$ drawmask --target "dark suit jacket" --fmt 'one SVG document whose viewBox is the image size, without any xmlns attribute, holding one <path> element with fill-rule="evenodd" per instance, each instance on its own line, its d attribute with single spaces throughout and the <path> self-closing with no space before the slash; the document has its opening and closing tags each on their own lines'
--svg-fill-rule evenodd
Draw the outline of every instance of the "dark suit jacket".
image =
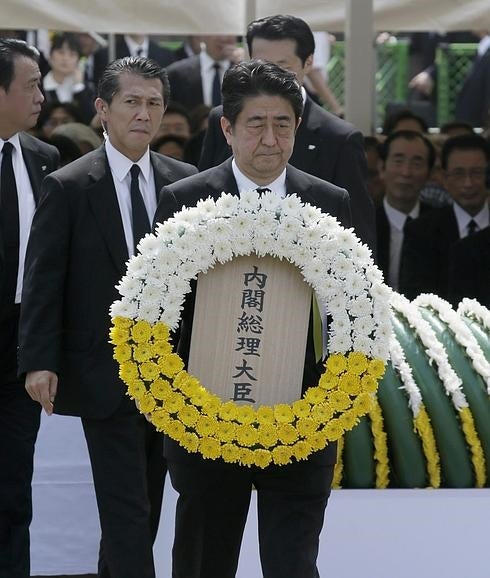
<svg viewBox="0 0 490 578">
<path fill-rule="evenodd" d="M 390 256 L 390 239 L 391 241 L 390 225 L 383 203 L 376 207 L 376 221 L 377 243 L 377 260 L 379 268 L 382 270 L 385 282 L 388 283 L 389 278 Z M 420 202 L 420 216 L 424 215 L 433 208 L 430 205 Z M 403 262 L 404 243 L 402 246 L 402 255 L 400 259 L 400 266 Z"/>
<path fill-rule="evenodd" d="M 161 192 L 160 202 L 155 217 L 155 223 L 164 222 L 184 206 L 194 206 L 200 198 L 211 197 L 216 200 L 223 191 L 238 195 L 237 185 L 231 167 L 232 160 L 228 160 L 218 166 L 164 188 Z M 288 165 L 286 175 L 286 190 L 288 194 L 296 193 L 303 201 L 318 207 L 325 213 L 333 215 L 346 227 L 350 226 L 351 220 L 348 195 L 346 191 L 336 186 L 311 176 Z M 178 351 L 187 364 L 192 328 L 193 306 L 193 295 L 187 300 L 181 323 L 181 329 L 178 338 Z M 310 322 L 310 328 L 306 354 L 303 382 L 303 388 L 318 382 L 321 372 L 321 366 L 316 363 Z M 187 452 L 170 439 L 166 439 L 165 448 L 167 458 L 171 455 L 179 459 L 185 458 Z M 330 444 L 325 453 L 327 463 L 334 463 L 336 458 L 336 444 Z"/>
<path fill-rule="evenodd" d="M 438 209 L 434 209 L 425 215 L 410 223 L 405 233 L 403 262 L 400 272 L 400 289 L 410 300 L 422 293 L 433 293 L 445 299 L 448 295 L 448 273 L 451 247 L 459 240 L 459 231 L 457 222 L 452 205 Z"/>
<path fill-rule="evenodd" d="M 367 169 L 362 134 L 352 125 L 326 111 L 307 97 L 301 123 L 296 134 L 293 152 L 289 161 L 291 165 L 307 173 L 332 183 L 347 190 L 350 198 L 353 228 L 360 239 L 374 249 L 376 242 L 374 207 L 367 190 Z M 221 129 L 222 106 L 213 109 L 210 114 L 208 128 L 204 141 L 199 167 L 202 170 L 218 165 L 231 155 L 231 149 L 227 144 Z"/>
<path fill-rule="evenodd" d="M 58 389 L 54 409 L 56 413 L 98 418 L 107 416 L 116 408 L 125 392 L 125 387 L 118 377 L 117 363 L 112 359 L 112 348 L 108 341 L 109 321 L 109 307 L 118 296 L 115 286 L 125 273 L 128 254 L 118 202 L 104 147 L 100 148 L 57 171 L 44 181 L 41 201 L 34 219 L 27 252 L 20 329 L 19 371 L 23 373 L 35 370 L 51 370 L 59 375 Z M 156 190 L 196 171 L 193 166 L 150 152 L 154 171 Z"/>
<path fill-rule="evenodd" d="M 485 307 L 490 308 L 490 226 L 473 235 L 462 239 L 453 245 L 449 267 L 448 300 L 456 307 L 464 297 L 477 299 Z"/>
<path fill-rule="evenodd" d="M 467 122 L 476 127 L 482 127 L 486 126 L 489 118 L 490 100 L 490 48 L 482 56 L 476 58 L 465 80 L 456 100 L 456 119 Z"/>
<path fill-rule="evenodd" d="M 26 133 L 20 133 L 19 137 L 22 149 L 23 156 L 27 169 L 36 205 L 38 204 L 42 181 L 45 176 L 54 170 L 59 167 L 59 154 L 56 148 L 37 139 Z M 0 308 L 3 302 L 2 291 L 2 283 L 5 273 L 5 249 L 3 245 L 3 238 L 0 233 Z"/>
<path fill-rule="evenodd" d="M 172 102 L 176 102 L 184 106 L 190 111 L 199 105 L 204 103 L 201 73 L 200 57 L 198 54 L 172 63 L 167 69 L 171 91 L 170 97 Z"/>
<path fill-rule="evenodd" d="M 151 40 L 149 40 L 148 57 L 156 61 L 160 66 L 164 68 L 168 66 L 176 60 L 174 52 L 166 48 L 160 46 Z M 102 48 L 94 53 L 94 73 L 93 71 L 94 82 L 96 86 L 103 72 L 109 61 L 108 58 L 108 48 Z M 115 57 L 117 59 L 130 56 L 129 50 L 123 36 L 118 35 L 116 38 Z"/>
</svg>

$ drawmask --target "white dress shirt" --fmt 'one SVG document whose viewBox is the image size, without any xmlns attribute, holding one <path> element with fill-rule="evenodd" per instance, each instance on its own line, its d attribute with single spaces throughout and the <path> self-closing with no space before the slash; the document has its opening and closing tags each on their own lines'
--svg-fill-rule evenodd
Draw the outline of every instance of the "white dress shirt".
<svg viewBox="0 0 490 578">
<path fill-rule="evenodd" d="M 156 211 L 157 203 L 153 168 L 150 159 L 149 148 L 145 153 L 136 163 L 126 157 L 113 146 L 107 137 L 105 143 L 105 148 L 115 187 L 123 225 L 128 252 L 129 257 L 134 254 L 134 244 L 132 224 L 132 209 L 130 192 L 131 178 L 130 170 L 134 163 L 140 167 L 139 182 L 139 186 L 148 215 L 150 224 L 152 223 Z"/>
<path fill-rule="evenodd" d="M 134 57 L 139 56 L 147 58 L 148 57 L 149 43 L 149 39 L 146 35 L 142 43 L 143 44 L 139 44 L 132 39 L 129 35 L 125 35 L 124 39 L 128 48 L 130 55 Z"/>
<path fill-rule="evenodd" d="M 286 167 L 283 171 L 276 179 L 269 184 L 265 185 L 259 185 L 251 180 L 241 172 L 236 163 L 235 158 L 232 161 L 232 168 L 239 193 L 254 190 L 258 188 L 267 188 L 282 198 L 286 197 L 286 187 L 285 183 L 286 175 Z"/>
<path fill-rule="evenodd" d="M 55 91 L 59 102 L 62 103 L 69 103 L 73 101 L 74 95 L 84 90 L 85 86 L 83 82 L 76 81 L 74 75 L 72 75 L 65 77 L 62 83 L 58 83 L 55 79 L 51 71 L 46 74 L 43 80 L 43 87 L 45 91 Z"/>
<path fill-rule="evenodd" d="M 404 227 L 408 216 L 414 219 L 419 217 L 420 211 L 420 204 L 418 201 L 412 210 L 408 215 L 394 208 L 390 205 L 385 197 L 383 200 L 383 204 L 390 227 L 389 262 L 389 269 L 387 282 L 393 288 L 398 290 L 399 286 L 399 279 L 401 255 L 404 237 Z"/>
<path fill-rule="evenodd" d="M 16 183 L 18 199 L 19 223 L 19 249 L 17 281 L 15 299 L 15 303 L 20 303 L 21 299 L 25 259 L 27 244 L 35 208 L 35 201 L 33 192 L 26 165 L 23 156 L 18 133 L 7 140 L 13 145 L 12 156 L 12 162 Z M 2 151 L 4 143 L 7 142 L 0 138 L 0 168 L 3 157 Z"/>
<path fill-rule="evenodd" d="M 452 206 L 458 224 L 459 238 L 465 238 L 468 234 L 468 223 L 472 220 L 477 224 L 476 232 L 477 232 L 489 226 L 490 222 L 489 211 L 489 206 L 486 202 L 479 213 L 473 217 L 460 207 L 455 201 Z"/>
<path fill-rule="evenodd" d="M 226 60 L 216 61 L 209 56 L 205 50 L 200 51 L 200 58 L 201 76 L 204 105 L 212 106 L 212 90 L 215 73 L 214 63 L 218 62 L 220 66 L 219 75 L 220 73 L 220 86 L 222 82 L 224 74 L 230 65 L 230 61 Z"/>
</svg>

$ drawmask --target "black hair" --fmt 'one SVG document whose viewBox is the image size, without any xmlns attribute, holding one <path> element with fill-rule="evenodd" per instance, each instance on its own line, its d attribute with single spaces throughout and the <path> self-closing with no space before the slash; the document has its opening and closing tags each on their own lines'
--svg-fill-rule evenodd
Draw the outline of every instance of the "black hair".
<svg viewBox="0 0 490 578">
<path fill-rule="evenodd" d="M 74 103 L 65 102 L 65 103 L 51 101 L 42 105 L 41 111 L 38 118 L 37 127 L 41 129 L 49 119 L 54 110 L 62 109 L 73 118 L 73 122 L 82 122 L 82 118 L 78 106 Z"/>
<path fill-rule="evenodd" d="M 384 142 L 380 144 L 379 151 L 380 158 L 384 165 L 389 155 L 391 145 L 394 141 L 402 139 L 410 141 L 418 140 L 424 143 L 428 151 L 428 168 L 430 172 L 435 164 L 436 152 L 434 145 L 426 136 L 418 132 L 409 130 L 401 130 L 390 133 Z"/>
<path fill-rule="evenodd" d="M 307 23 L 302 19 L 289 15 L 275 15 L 259 19 L 250 23 L 247 29 L 246 37 L 249 53 L 252 57 L 252 43 L 255 38 L 260 38 L 273 41 L 278 40 L 291 40 L 295 41 L 295 53 L 301 60 L 304 65 L 308 57 L 314 53 L 315 49 L 315 43 L 313 34 Z"/>
<path fill-rule="evenodd" d="M 451 121 L 444 124 L 440 127 L 440 134 L 450 134 L 454 130 L 459 130 L 464 131 L 468 134 L 475 134 L 472 125 L 466 122 L 462 121 L 454 120 L 456 121 Z"/>
<path fill-rule="evenodd" d="M 467 150 L 465 151 L 481 150 L 485 156 L 487 164 L 490 161 L 490 155 L 489 146 L 484 137 L 477 134 L 465 135 L 467 134 L 452 137 L 447 139 L 443 145 L 441 153 L 441 167 L 445 170 L 447 170 L 449 155 L 456 150 Z"/>
<path fill-rule="evenodd" d="M 37 63 L 39 62 L 39 53 L 35 47 L 28 45 L 25 41 L 12 38 L 0 38 L 0 86 L 6 91 L 8 91 L 15 75 L 15 59 L 19 57 L 26 57 Z"/>
<path fill-rule="evenodd" d="M 80 58 L 81 54 L 81 47 L 79 42 L 77 38 L 74 34 L 68 33 L 57 33 L 52 37 L 50 49 L 50 54 L 52 54 L 54 50 L 62 49 L 64 45 L 67 45 L 70 50 L 77 53 Z"/>
<path fill-rule="evenodd" d="M 384 135 L 388 135 L 395 130 L 396 125 L 401 121 L 406 120 L 413 120 L 418 123 L 423 133 L 428 133 L 428 126 L 424 119 L 418 115 L 414 113 L 409 109 L 403 109 L 395 112 L 386 116 L 383 126 L 383 130 L 382 131 Z"/>
<path fill-rule="evenodd" d="M 140 76 L 146 79 L 159 79 L 162 84 L 162 95 L 165 106 L 169 101 L 170 95 L 170 87 L 166 70 L 160 66 L 157 62 L 151 59 L 142 57 L 126 57 L 112 61 L 107 65 L 100 79 L 98 86 L 98 96 L 109 104 L 111 103 L 114 96 L 120 89 L 119 76 L 126 73 Z"/>
<path fill-rule="evenodd" d="M 303 101 L 302 94 L 295 75 L 274 64 L 258 60 L 252 60 L 248 62 L 236 64 L 227 70 L 224 76 L 222 86 L 223 115 L 233 127 L 237 118 L 243 108 L 245 99 L 256 96 L 263 95 L 280 96 L 289 102 L 293 109 L 296 120 L 301 116 L 303 108 Z"/>
</svg>

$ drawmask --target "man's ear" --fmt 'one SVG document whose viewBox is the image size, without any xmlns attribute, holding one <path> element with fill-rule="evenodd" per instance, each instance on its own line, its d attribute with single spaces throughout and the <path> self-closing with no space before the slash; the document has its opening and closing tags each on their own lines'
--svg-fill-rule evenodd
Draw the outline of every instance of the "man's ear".
<svg viewBox="0 0 490 578">
<path fill-rule="evenodd" d="M 107 112 L 108 106 L 107 102 L 102 99 L 99 97 L 97 97 L 94 104 L 99 117 L 102 121 L 106 121 L 107 117 Z"/>
<path fill-rule="evenodd" d="M 296 120 L 295 135 L 302 121 L 302 117 L 298 117 L 297 122 Z"/>
<path fill-rule="evenodd" d="M 226 140 L 229 146 L 231 146 L 231 142 L 232 130 L 233 130 L 232 126 L 230 122 L 226 117 L 222 116 L 220 120 L 221 127 Z"/>
<path fill-rule="evenodd" d="M 303 68 L 303 71 L 306 76 L 310 71 L 311 71 L 313 62 L 313 53 L 306 58 Z"/>
</svg>

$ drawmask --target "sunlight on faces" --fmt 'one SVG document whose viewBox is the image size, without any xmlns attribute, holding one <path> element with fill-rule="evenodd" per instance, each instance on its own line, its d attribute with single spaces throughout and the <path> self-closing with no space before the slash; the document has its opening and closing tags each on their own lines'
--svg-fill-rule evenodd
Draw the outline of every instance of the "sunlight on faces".
<svg viewBox="0 0 490 578">
<path fill-rule="evenodd" d="M 25 56 L 17 56 L 14 61 L 14 77 L 7 92 L 3 87 L 0 87 L 0 136 L 5 139 L 22 130 L 28 130 L 35 126 L 44 100 L 39 84 L 41 76 L 37 62 Z"/>
<path fill-rule="evenodd" d="M 284 169 L 292 153 L 295 133 L 300 121 L 296 122 L 293 107 L 284 97 L 262 94 L 257 96 L 248 97 L 244 100 L 242 109 L 233 127 L 225 117 L 221 117 L 221 124 L 227 143 L 231 146 L 235 160 L 239 168 L 246 176 L 259 185 L 269 184 L 279 176 Z"/>
<path fill-rule="evenodd" d="M 251 58 L 258 59 L 275 64 L 278 66 L 295 74 L 300 85 L 303 85 L 304 76 L 308 73 L 311 68 L 313 58 L 312 54 L 307 58 L 304 65 L 296 53 L 296 41 L 291 39 L 277 40 L 269 40 L 257 37 L 253 39 L 251 47 Z"/>
<path fill-rule="evenodd" d="M 487 161 L 484 152 L 478 149 L 470 150 L 462 150 L 454 149 L 450 154 L 447 161 L 447 169 L 445 173 L 445 187 L 453 200 L 457 203 L 469 214 L 473 216 L 477 214 L 483 208 L 484 203 L 488 201 L 489 193 L 486 187 L 486 177 Z"/>
<path fill-rule="evenodd" d="M 114 96 L 110 104 L 97 97 L 95 105 L 100 118 L 105 127 L 111 143 L 122 154 L 134 161 L 139 160 L 145 152 L 150 143 L 159 129 L 164 111 L 163 90 L 162 82 L 158 79 L 147 79 L 133 73 L 122 73 L 119 78 L 119 90 Z"/>
<path fill-rule="evenodd" d="M 403 212 L 409 212 L 415 205 L 419 197 L 420 192 L 426 183 L 430 175 L 429 166 L 429 152 L 426 145 L 420 140 L 410 140 L 399 138 L 390 143 L 390 150 L 384 166 L 380 162 L 380 176 L 385 185 L 385 194 L 390 205 Z"/>
</svg>

